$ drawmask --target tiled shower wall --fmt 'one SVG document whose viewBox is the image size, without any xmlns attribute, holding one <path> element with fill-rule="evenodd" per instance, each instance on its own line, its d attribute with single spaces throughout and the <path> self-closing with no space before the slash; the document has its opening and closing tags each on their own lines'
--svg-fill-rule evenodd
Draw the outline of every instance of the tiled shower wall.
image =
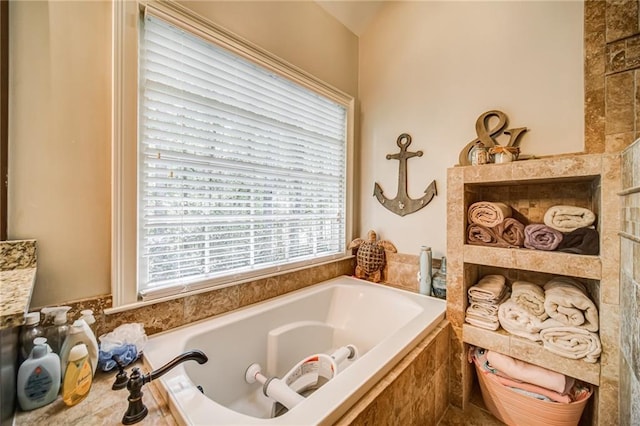
<svg viewBox="0 0 640 426">
<path fill-rule="evenodd" d="M 640 344 L 638 318 L 640 311 L 640 213 L 640 202 L 637 188 L 640 183 L 631 176 L 639 176 L 638 143 L 632 144 L 640 135 L 640 2 L 636 0 L 586 0 L 585 5 L 585 147 L 586 153 L 618 153 L 628 147 L 623 156 L 623 177 L 621 197 L 623 230 L 620 234 L 620 290 L 619 294 L 621 350 L 619 370 L 619 389 L 611 388 L 610 393 L 619 392 L 620 425 L 640 425 Z"/>
<path fill-rule="evenodd" d="M 620 305 L 621 323 L 620 396 L 620 426 L 640 425 L 640 323 L 639 319 L 640 309 L 640 139 L 623 152 L 622 159 L 622 228 L 620 233 L 621 257 L 620 279 L 621 283 L 621 301 Z"/>
</svg>

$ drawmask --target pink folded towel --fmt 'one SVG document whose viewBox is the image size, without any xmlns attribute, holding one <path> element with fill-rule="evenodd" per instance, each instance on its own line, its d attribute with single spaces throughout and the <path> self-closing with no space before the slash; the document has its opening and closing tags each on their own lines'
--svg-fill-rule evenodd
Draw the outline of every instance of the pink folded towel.
<svg viewBox="0 0 640 426">
<path fill-rule="evenodd" d="M 511 378 L 520 381 L 536 385 L 551 390 L 560 394 L 567 394 L 576 381 L 574 379 L 563 374 L 552 371 L 493 351 L 487 351 L 487 359 L 490 365 Z"/>
</svg>

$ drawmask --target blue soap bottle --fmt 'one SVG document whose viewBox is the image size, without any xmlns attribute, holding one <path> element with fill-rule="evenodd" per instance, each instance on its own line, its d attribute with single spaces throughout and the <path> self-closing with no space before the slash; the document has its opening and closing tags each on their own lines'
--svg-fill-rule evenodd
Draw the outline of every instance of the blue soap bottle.
<svg viewBox="0 0 640 426">
<path fill-rule="evenodd" d="M 54 401 L 58 394 L 60 386 L 60 360 L 57 354 L 50 351 L 45 338 L 34 338 L 34 346 L 28 358 L 23 362 L 18 371 L 17 384 L 17 396 L 20 407 L 25 411 L 32 410 L 48 404 Z"/>
</svg>

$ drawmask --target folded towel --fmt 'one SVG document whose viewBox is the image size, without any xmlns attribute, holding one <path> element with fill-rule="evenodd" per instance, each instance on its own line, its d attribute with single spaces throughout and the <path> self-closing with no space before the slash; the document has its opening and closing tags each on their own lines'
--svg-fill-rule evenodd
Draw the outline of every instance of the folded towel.
<svg viewBox="0 0 640 426">
<path fill-rule="evenodd" d="M 477 284 L 469 288 L 468 293 L 470 300 L 475 301 L 495 302 L 501 300 L 508 288 L 505 284 L 507 279 L 501 275 L 486 275 L 479 280 Z"/>
<path fill-rule="evenodd" d="M 598 334 L 578 327 L 553 327 L 541 330 L 540 335 L 544 348 L 561 356 L 572 359 L 584 359 L 584 361 L 591 363 L 596 363 L 602 351 L 601 343 Z"/>
<path fill-rule="evenodd" d="M 562 232 L 571 232 L 578 228 L 591 226 L 595 220 L 595 214 L 589 209 L 579 207 L 562 205 L 558 205 L 550 208 L 545 212 L 544 219 L 544 223 L 548 226 Z"/>
<path fill-rule="evenodd" d="M 507 331 L 512 334 L 518 336 L 534 341 L 540 341 L 540 330 L 543 328 L 542 321 L 514 302 L 513 299 L 510 299 L 500 305 L 498 315 L 500 325 Z"/>
<path fill-rule="evenodd" d="M 595 305 L 587 295 L 584 286 L 580 283 L 568 277 L 555 277 L 548 282 L 544 287 L 545 293 L 545 310 L 549 316 L 564 325 L 583 328 L 589 331 L 595 332 L 599 330 L 598 313 Z"/>
<path fill-rule="evenodd" d="M 482 201 L 481 202 L 477 202 L 471 205 L 468 210 L 468 215 L 469 223 L 482 225 L 488 227 L 493 227 L 503 222 L 507 217 L 511 217 L 512 213 L 512 208 L 503 203 Z"/>
<path fill-rule="evenodd" d="M 530 224 L 525 227 L 524 232 L 524 247 L 532 249 L 551 251 L 556 249 L 563 239 L 563 234 L 559 231 L 553 228 L 543 224 Z"/>
<path fill-rule="evenodd" d="M 599 254 L 599 235 L 598 231 L 592 228 L 582 227 L 564 235 L 563 239 L 557 249 L 558 251 L 577 254 L 588 255 L 595 255 Z"/>
<path fill-rule="evenodd" d="M 465 322 L 477 327 L 493 331 L 497 330 L 500 326 L 497 316 L 494 318 L 484 317 L 467 314 L 465 317 Z"/>
<path fill-rule="evenodd" d="M 548 318 L 548 314 L 546 312 L 544 307 L 545 295 L 543 288 L 535 284 L 524 281 L 515 281 L 512 285 L 512 292 L 511 299 L 518 305 L 542 321 Z"/>
<path fill-rule="evenodd" d="M 574 379 L 563 374 L 546 369 L 493 351 L 487 351 L 487 359 L 490 366 L 500 371 L 501 375 L 505 375 L 518 381 L 533 384 L 551 390 L 560 394 L 567 394 L 575 383 Z"/>
<path fill-rule="evenodd" d="M 492 303 L 486 302 L 482 302 L 470 301 L 469 305 L 466 312 L 477 316 L 490 317 L 494 317 L 497 319 L 499 303 L 497 302 Z"/>
<path fill-rule="evenodd" d="M 524 225 L 516 219 L 509 217 L 494 227 L 493 230 L 497 237 L 505 241 L 511 247 L 522 247 L 525 241 Z"/>
<path fill-rule="evenodd" d="M 487 357 L 491 352 L 480 348 L 476 348 L 473 354 L 473 357 L 481 368 L 482 374 L 487 374 L 503 385 L 511 388 L 533 393 L 544 397 L 556 402 L 562 402 L 566 403 L 571 402 L 572 398 L 571 395 L 564 395 L 546 388 L 532 384 L 519 381 L 510 377 L 505 373 L 497 369 L 489 363 Z"/>
</svg>

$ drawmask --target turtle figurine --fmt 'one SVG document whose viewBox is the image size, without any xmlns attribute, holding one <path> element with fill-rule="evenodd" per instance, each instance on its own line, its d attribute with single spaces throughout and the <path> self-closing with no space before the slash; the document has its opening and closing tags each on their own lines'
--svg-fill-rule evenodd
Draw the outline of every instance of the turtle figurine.
<svg viewBox="0 0 640 426">
<path fill-rule="evenodd" d="M 369 230 L 367 240 L 360 238 L 356 238 L 348 246 L 349 249 L 357 249 L 355 277 L 365 279 L 376 283 L 381 281 L 381 276 L 385 261 L 385 250 L 393 252 L 397 252 L 396 247 L 390 242 L 385 240 L 377 241 L 377 235 L 375 231 Z"/>
</svg>

